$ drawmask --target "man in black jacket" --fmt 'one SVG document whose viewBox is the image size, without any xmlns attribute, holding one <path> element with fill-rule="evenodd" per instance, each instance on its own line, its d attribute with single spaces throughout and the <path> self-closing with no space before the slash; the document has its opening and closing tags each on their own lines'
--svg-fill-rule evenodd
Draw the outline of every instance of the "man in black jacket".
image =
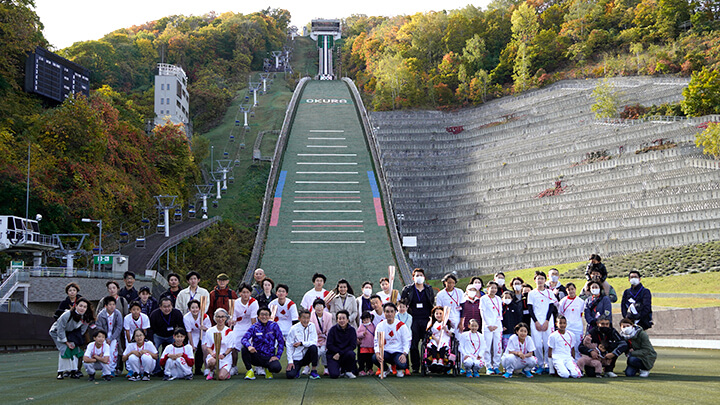
<svg viewBox="0 0 720 405">
<path fill-rule="evenodd" d="M 413 279 L 414 283 L 404 287 L 401 293 L 401 299 L 405 300 L 408 304 L 408 311 L 412 317 L 412 337 L 410 349 L 411 364 L 414 373 L 419 373 L 421 362 L 418 344 L 421 343 L 426 333 L 426 328 L 430 317 L 430 313 L 435 301 L 435 292 L 431 286 L 425 283 L 425 275 L 423 269 L 417 268 L 413 270 Z"/>
<path fill-rule="evenodd" d="M 159 353 L 163 352 L 165 346 L 174 342 L 173 332 L 176 327 L 184 328 L 183 314 L 172 306 L 172 300 L 168 297 L 164 297 L 160 299 L 159 308 L 153 311 L 149 317 L 150 323 L 150 327 L 153 333 L 153 342 Z M 159 360 L 153 372 L 154 375 L 162 373 Z"/>
<path fill-rule="evenodd" d="M 597 321 L 597 326 L 591 328 L 588 333 L 592 343 L 603 346 L 606 353 L 602 359 L 600 353 L 585 346 L 584 342 L 580 344 L 579 349 L 580 353 L 602 361 L 604 366 L 605 377 L 618 377 L 613 371 L 618 357 L 621 353 L 626 353 L 628 349 L 628 344 L 612 326 L 608 317 L 601 315 Z M 595 376 L 595 369 L 588 365 L 585 369 L 587 375 L 591 376 Z"/>
<path fill-rule="evenodd" d="M 646 288 L 642 285 L 639 271 L 633 270 L 629 272 L 629 281 L 632 286 L 624 291 L 621 303 L 621 310 L 623 317 L 634 321 L 637 325 L 641 326 L 645 331 L 653 326 L 652 313 L 652 295 L 649 289 Z"/>
<path fill-rule="evenodd" d="M 329 330 L 326 343 L 327 352 L 326 353 L 330 378 L 337 379 L 342 373 L 347 377 L 352 379 L 356 378 L 357 366 L 355 355 L 355 351 L 357 344 L 357 336 L 355 328 L 349 325 L 349 315 L 348 311 L 343 309 L 338 311 L 336 315 L 337 324 Z"/>
</svg>

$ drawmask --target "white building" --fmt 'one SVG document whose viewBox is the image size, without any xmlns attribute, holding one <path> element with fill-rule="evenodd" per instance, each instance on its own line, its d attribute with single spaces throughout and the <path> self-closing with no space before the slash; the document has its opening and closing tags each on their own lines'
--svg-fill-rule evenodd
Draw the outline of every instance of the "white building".
<svg viewBox="0 0 720 405">
<path fill-rule="evenodd" d="M 155 125 L 160 125 L 168 121 L 178 124 L 184 124 L 190 137 L 189 126 L 189 97 L 187 89 L 187 77 L 183 69 L 174 65 L 158 63 L 158 73 L 155 77 Z"/>
</svg>

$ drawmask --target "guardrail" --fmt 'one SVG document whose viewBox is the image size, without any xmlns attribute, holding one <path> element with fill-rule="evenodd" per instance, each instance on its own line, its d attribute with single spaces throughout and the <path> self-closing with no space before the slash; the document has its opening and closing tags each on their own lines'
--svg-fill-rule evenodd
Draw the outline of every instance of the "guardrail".
<svg viewBox="0 0 720 405">
<path fill-rule="evenodd" d="M 257 267 L 264 248 L 264 243 L 267 233 L 267 229 L 273 201 L 274 190 L 277 180 L 278 175 L 282 162 L 281 158 L 285 148 L 290 129 L 297 107 L 299 97 L 308 81 L 312 79 L 308 77 L 303 77 L 298 83 L 286 110 L 285 118 L 283 124 L 275 149 L 271 163 L 271 168 L 266 185 L 266 190 L 263 200 L 263 204 L 255 241 L 251 255 L 249 259 L 243 281 L 249 281 L 254 271 Z"/>
<path fill-rule="evenodd" d="M 16 268 L 19 270 L 18 278 L 18 282 L 29 282 L 30 277 L 66 277 L 89 278 L 101 278 L 105 279 L 122 278 L 122 273 L 104 272 L 85 269 L 77 269 L 69 270 L 65 267 L 24 267 L 20 268 Z M 136 280 L 141 281 L 152 281 L 154 278 L 141 275 L 136 275 Z M 12 273 L 11 275 L 7 277 L 12 277 Z"/>
<path fill-rule="evenodd" d="M 378 177 L 383 204 L 386 214 L 387 228 L 389 233 L 394 254 L 402 277 L 405 283 L 410 283 L 412 279 L 409 265 L 407 262 L 398 233 L 395 215 L 390 199 L 390 194 L 382 165 L 379 156 L 378 145 L 365 108 L 359 92 L 353 81 L 346 77 L 342 79 L 346 84 L 350 90 L 352 95 L 355 100 L 357 108 L 375 167 L 375 172 Z"/>
<path fill-rule="evenodd" d="M 193 227 L 179 234 L 172 236 L 161 245 L 155 252 L 149 261 L 144 265 L 145 269 L 149 269 L 151 265 L 157 261 L 164 253 L 168 249 L 176 245 L 182 240 L 190 236 L 192 236 L 198 233 L 203 229 L 212 225 L 223 219 L 219 216 L 216 216 L 206 221 L 204 221 Z"/>
<path fill-rule="evenodd" d="M 19 268 L 15 268 L 15 269 L 5 280 L 0 287 L 0 304 L 4 303 L 8 299 L 10 294 L 14 291 L 16 285 L 20 282 L 20 278 L 19 274 L 21 273 Z"/>
</svg>

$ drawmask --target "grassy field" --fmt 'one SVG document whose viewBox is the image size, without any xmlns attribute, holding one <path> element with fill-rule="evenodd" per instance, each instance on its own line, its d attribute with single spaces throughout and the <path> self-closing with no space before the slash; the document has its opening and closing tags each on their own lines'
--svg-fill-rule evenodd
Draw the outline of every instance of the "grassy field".
<svg viewBox="0 0 720 405">
<path fill-rule="evenodd" d="M 536 377 L 530 380 L 517 376 L 508 381 L 497 376 L 474 378 L 441 376 L 433 377 L 412 376 L 401 379 L 390 377 L 384 380 L 373 377 L 332 381 L 327 378 L 313 381 L 305 378 L 288 381 L 281 372 L 274 380 L 245 381 L 236 376 L 227 382 L 201 380 L 164 382 L 156 378 L 149 382 L 129 382 L 123 379 L 91 383 L 84 380 L 55 380 L 57 357 L 56 352 L 41 352 L 0 355 L 0 395 L 4 404 L 63 404 L 73 402 L 99 402 L 111 404 L 158 403 L 186 404 L 219 403 L 237 403 L 243 397 L 254 403 L 313 404 L 374 404 L 379 403 L 402 404 L 442 404 L 466 402 L 491 402 L 500 404 L 580 403 L 641 404 L 674 404 L 678 403 L 715 404 L 720 393 L 720 351 L 660 348 L 658 359 L 648 379 L 620 377 L 616 379 L 587 378 L 569 381 L 549 376 Z M 624 368 L 624 356 L 615 368 L 619 375 Z"/>
</svg>

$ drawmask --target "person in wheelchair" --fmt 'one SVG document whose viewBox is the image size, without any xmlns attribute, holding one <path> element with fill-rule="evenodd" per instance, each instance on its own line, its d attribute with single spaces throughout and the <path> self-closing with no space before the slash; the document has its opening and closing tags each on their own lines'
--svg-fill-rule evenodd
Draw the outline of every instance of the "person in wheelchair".
<svg viewBox="0 0 720 405">
<path fill-rule="evenodd" d="M 451 361 L 450 356 L 452 353 L 452 332 L 454 325 L 445 317 L 444 308 L 440 306 L 435 306 L 431 312 L 432 316 L 427 327 L 427 342 L 425 346 L 427 354 L 425 360 L 426 363 L 430 369 L 437 369 L 444 368 L 449 365 Z"/>
</svg>

